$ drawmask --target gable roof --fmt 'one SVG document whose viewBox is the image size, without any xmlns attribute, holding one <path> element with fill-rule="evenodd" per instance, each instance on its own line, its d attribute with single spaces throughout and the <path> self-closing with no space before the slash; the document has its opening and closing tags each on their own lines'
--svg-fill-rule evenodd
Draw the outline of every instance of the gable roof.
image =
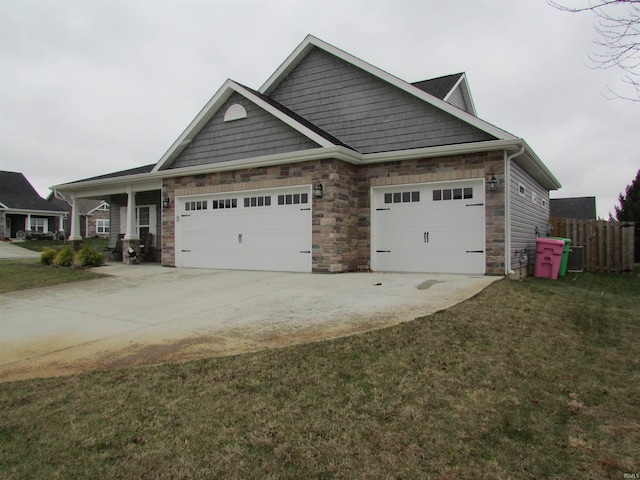
<svg viewBox="0 0 640 480">
<path fill-rule="evenodd" d="M 291 115 L 281 106 L 276 106 L 273 101 L 267 101 L 263 95 L 228 79 L 196 117 L 183 132 L 155 166 L 152 171 L 155 172 L 167 168 L 174 159 L 193 141 L 195 137 L 205 126 L 223 104 L 234 92 L 240 94 L 248 100 L 275 117 L 279 120 L 317 144 L 321 147 L 331 147 L 343 145 L 337 139 L 304 121 L 299 116 Z"/>
<path fill-rule="evenodd" d="M 458 83 L 458 82 L 463 75 L 463 73 L 457 73 L 421 81 L 413 82 L 412 85 L 442 100 L 449 94 Z"/>
<path fill-rule="evenodd" d="M 451 101 L 458 90 L 464 100 L 465 110 L 475 116 L 477 115 L 475 107 L 467 81 L 466 75 L 463 71 L 462 73 L 453 74 L 412 83 L 412 85 L 438 98 L 455 106 L 455 104 Z"/>
<path fill-rule="evenodd" d="M 460 109 L 393 75 L 323 41 L 309 34 L 305 39 L 287 58 L 258 91 L 268 96 L 314 48 L 319 48 L 336 57 L 372 75 L 461 120 L 498 139 L 505 140 L 512 140 L 518 138 L 511 134 L 471 114 Z"/>
<path fill-rule="evenodd" d="M 456 74 L 412 85 L 329 44 L 309 35 L 273 74 L 257 92 L 229 79 L 221 87 L 176 140 L 156 164 L 54 186 L 60 190 L 91 191 L 106 195 L 123 185 L 146 183 L 146 189 L 177 174 L 198 174 L 321 159 L 330 157 L 356 164 L 364 164 L 415 158 L 427 158 L 436 156 L 498 150 L 517 154 L 524 167 L 549 189 L 556 189 L 562 186 L 525 141 L 475 116 L 465 74 Z M 396 110 L 404 108 L 402 104 L 411 104 L 411 108 L 429 111 L 435 121 L 445 118 L 448 124 L 437 124 L 436 139 L 427 130 L 428 141 L 408 143 L 401 139 L 394 144 L 386 143 L 383 148 L 370 144 L 379 140 L 378 131 L 365 132 L 364 138 L 355 139 L 343 131 L 325 123 L 289 101 L 274 94 L 302 61 L 313 56 L 319 52 L 384 88 L 395 98 L 401 97 L 401 103 L 391 105 Z M 302 149 L 264 148 L 245 149 L 244 143 L 230 155 L 225 153 L 223 130 L 218 130 L 224 107 L 228 113 L 234 106 L 240 110 L 251 107 L 261 110 L 262 118 L 285 130 L 298 140 L 306 140 Z M 423 122 L 413 129 L 403 128 L 402 133 L 416 137 L 422 134 L 427 123 Z M 243 142 L 253 132 L 248 128 L 229 135 Z M 378 117 L 365 120 L 378 126 L 387 121 Z M 442 99 L 427 91 L 437 88 Z M 250 128 L 261 128 L 259 122 Z M 343 120 L 338 107 L 338 120 Z M 455 106 L 463 104 L 467 111 Z M 395 116 L 403 117 L 400 110 Z M 353 140 L 364 141 L 357 145 Z M 362 131 L 367 126 L 358 125 Z"/>
<path fill-rule="evenodd" d="M 63 211 L 61 208 L 48 202 L 39 195 L 23 174 L 18 172 L 0 171 L 0 208 L 49 212 L 56 211 L 54 212 Z"/>
<path fill-rule="evenodd" d="M 88 198 L 77 199 L 78 211 L 80 215 L 86 215 L 91 213 L 99 208 L 104 204 L 109 205 L 107 201 Z M 47 201 L 54 204 L 64 210 L 64 211 L 71 212 L 72 208 L 72 201 L 63 193 L 59 191 L 52 191 L 47 197 Z"/>
<path fill-rule="evenodd" d="M 550 199 L 550 216 L 559 218 L 580 219 L 591 220 L 596 219 L 596 197 L 574 197 L 572 198 L 562 198 Z"/>
</svg>

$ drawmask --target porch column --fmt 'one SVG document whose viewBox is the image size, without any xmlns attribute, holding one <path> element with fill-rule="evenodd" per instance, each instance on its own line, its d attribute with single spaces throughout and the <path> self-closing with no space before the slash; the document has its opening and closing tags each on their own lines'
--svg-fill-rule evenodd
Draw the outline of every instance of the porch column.
<svg viewBox="0 0 640 480">
<path fill-rule="evenodd" d="M 123 248 L 122 262 L 126 264 L 135 264 L 139 262 L 140 244 L 139 235 L 136 230 L 137 223 L 136 220 L 136 210 L 135 193 L 132 187 L 128 185 L 127 190 L 128 201 L 127 202 L 126 216 L 125 235 L 122 242 Z M 135 253 L 130 254 L 128 253 L 131 248 Z"/>
<path fill-rule="evenodd" d="M 60 215 L 58 218 L 58 236 L 63 238 L 65 237 L 64 224 L 64 220 L 65 216 L 64 215 Z"/>
<path fill-rule="evenodd" d="M 83 239 L 80 232 L 80 220 L 78 204 L 75 194 L 71 194 L 72 202 L 72 206 L 70 224 L 70 230 L 69 241 L 79 241 Z"/>
<path fill-rule="evenodd" d="M 126 218 L 125 233 L 124 240 L 138 240 L 138 235 L 136 231 L 136 217 L 135 215 L 136 211 L 135 194 L 132 190 L 131 186 L 127 186 L 127 192 L 128 200 L 126 214 Z"/>
<path fill-rule="evenodd" d="M 32 214 L 28 213 L 25 227 L 25 233 L 28 235 L 31 230 L 31 215 Z"/>
</svg>

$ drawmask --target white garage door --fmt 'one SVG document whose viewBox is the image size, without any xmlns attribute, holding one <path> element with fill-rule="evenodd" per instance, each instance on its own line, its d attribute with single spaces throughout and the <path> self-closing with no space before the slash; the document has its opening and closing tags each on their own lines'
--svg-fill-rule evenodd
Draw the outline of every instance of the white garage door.
<svg viewBox="0 0 640 480">
<path fill-rule="evenodd" d="M 372 269 L 378 271 L 459 273 L 481 274 L 485 273 L 484 230 L 484 195 L 483 180 L 464 181 L 387 187 L 372 189 Z"/>
<path fill-rule="evenodd" d="M 176 257 L 177 265 L 183 267 L 304 272 L 311 272 L 311 202 L 310 187 L 297 187 L 285 189 L 265 190 L 180 198 L 177 202 L 178 207 L 176 230 L 177 234 Z"/>
</svg>

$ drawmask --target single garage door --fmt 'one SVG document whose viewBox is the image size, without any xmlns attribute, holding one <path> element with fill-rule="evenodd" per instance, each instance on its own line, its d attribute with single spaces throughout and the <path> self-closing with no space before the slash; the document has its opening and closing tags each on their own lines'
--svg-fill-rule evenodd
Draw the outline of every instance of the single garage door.
<svg viewBox="0 0 640 480">
<path fill-rule="evenodd" d="M 452 273 L 483 274 L 485 270 L 484 231 L 484 220 L 485 216 L 483 180 L 464 181 L 372 188 L 372 268 L 377 271 Z"/>
<path fill-rule="evenodd" d="M 177 265 L 182 267 L 307 272 L 311 272 L 311 201 L 310 186 L 281 189 L 265 190 L 179 198 L 177 202 L 177 236 L 176 255 Z"/>
</svg>

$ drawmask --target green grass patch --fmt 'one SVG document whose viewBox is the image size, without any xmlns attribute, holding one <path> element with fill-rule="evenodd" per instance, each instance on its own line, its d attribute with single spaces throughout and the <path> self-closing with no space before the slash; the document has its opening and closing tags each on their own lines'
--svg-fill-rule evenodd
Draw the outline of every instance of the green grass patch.
<svg viewBox="0 0 640 480">
<path fill-rule="evenodd" d="M 245 478 L 377 479 L 382 478 L 616 478 L 640 472 L 640 276 L 579 274 L 556 281 L 529 279 L 523 282 L 500 281 L 468 301 L 434 315 L 386 329 L 340 339 L 237 356 L 89 374 L 0 384 L 0 477 L 10 479 L 35 478 L 152 478 L 156 479 Z"/>
<path fill-rule="evenodd" d="M 103 277 L 103 274 L 93 272 L 83 269 L 75 269 L 70 267 L 62 268 L 55 268 L 41 264 L 38 260 L 30 259 L 2 259 L 0 262 L 0 293 L 36 288 L 72 282 L 88 280 Z"/>
</svg>

